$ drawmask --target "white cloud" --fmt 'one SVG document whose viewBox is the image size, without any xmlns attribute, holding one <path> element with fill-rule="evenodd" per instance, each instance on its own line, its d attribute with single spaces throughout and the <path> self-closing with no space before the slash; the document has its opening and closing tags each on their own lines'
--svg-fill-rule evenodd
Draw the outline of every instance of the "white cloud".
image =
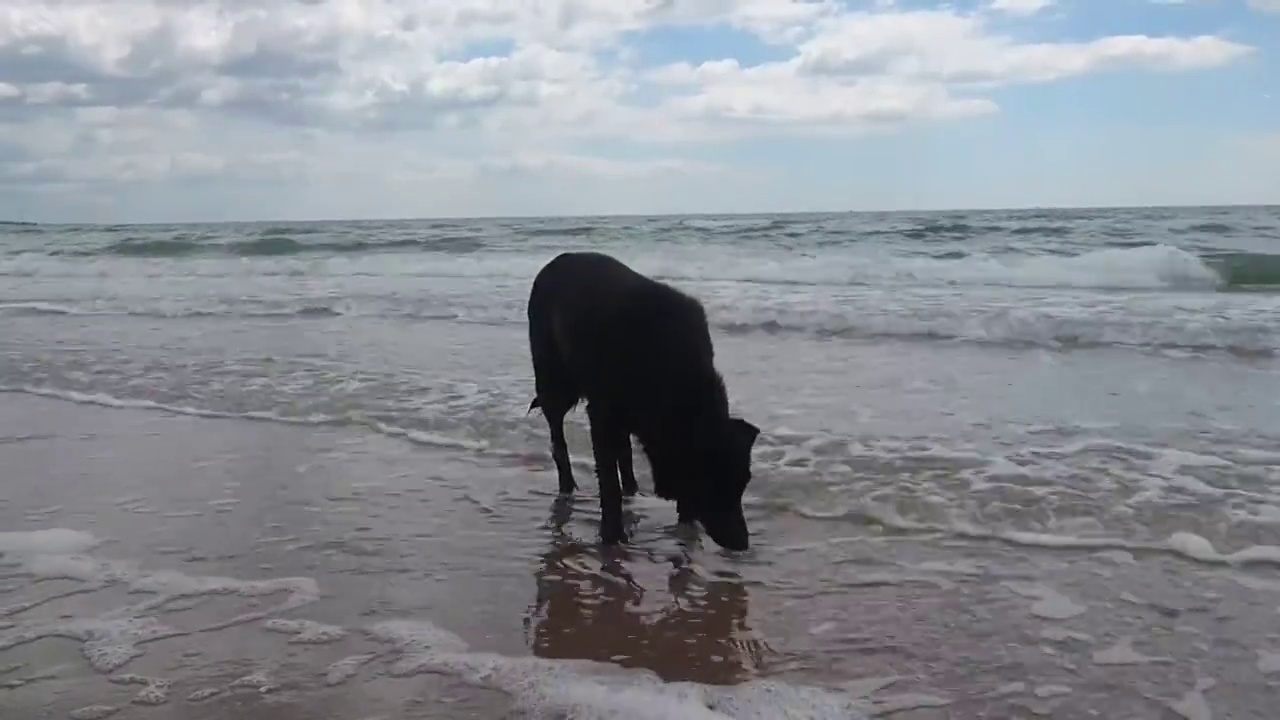
<svg viewBox="0 0 1280 720">
<path fill-rule="evenodd" d="M 1271 13 L 1280 13 L 1280 0 L 1248 0 L 1248 4 L 1251 8 L 1262 12 Z"/>
<path fill-rule="evenodd" d="M 669 174 L 705 175 L 725 171 L 723 167 L 713 163 L 672 159 L 655 159 L 633 162 L 626 162 L 588 156 L 565 154 L 550 154 L 531 152 L 505 157 L 481 160 L 478 165 L 482 171 L 493 173 L 528 173 L 537 174 L 549 171 L 560 173 L 613 177 L 640 177 Z"/>
<path fill-rule="evenodd" d="M 649 76 L 657 82 L 694 87 L 697 92 L 670 100 L 665 107 L 678 116 L 710 119 L 749 120 L 773 123 L 836 125 L 850 127 L 983 114 L 997 110 L 995 104 L 986 99 L 953 97 L 942 84 L 904 82 L 875 74 L 846 81 L 802 73 L 803 65 L 793 61 L 746 68 L 739 66 L 736 61 L 716 61 L 694 66 L 684 64 L 664 67 Z"/>
<path fill-rule="evenodd" d="M 481 178 L 495 174 L 575 174 L 627 180 L 705 173 L 717 167 L 669 148 L 635 159 L 601 158 L 600 143 L 727 141 L 762 133 L 853 133 L 991 114 L 1000 109 L 986 92 L 1001 85 L 1047 82 L 1107 70 L 1171 71 L 1224 66 L 1252 49 L 1217 37 L 1112 36 L 1077 42 L 1035 42 L 1016 33 L 1016 18 L 1043 11 L 1051 0 L 990 0 L 982 11 L 900 9 L 890 0 L 876 0 L 873 10 L 851 11 L 839 0 L 310 0 L 9 0 L 0 11 L 0 183 L 90 183 L 228 179 L 318 183 L 349 179 Z M 701 63 L 675 62 L 660 68 L 638 66 L 628 34 L 665 27 L 715 25 L 749 33 L 786 59 L 751 65 L 736 57 Z"/>
<path fill-rule="evenodd" d="M 699 65 L 675 64 L 649 73 L 654 81 L 697 87 L 695 93 L 667 103 L 678 114 L 799 123 L 838 124 L 851 128 L 863 124 L 963 117 L 995 112 L 994 102 L 971 94 L 978 89 L 1017 83 L 1047 82 L 1107 69 L 1184 70 L 1224 65 L 1250 52 L 1252 48 L 1211 36 L 1187 38 L 1159 38 L 1136 35 L 1106 37 L 1085 43 L 1026 43 L 993 32 L 982 14 L 960 14 L 951 10 L 888 12 L 851 12 L 818 20 L 810 37 L 797 45 L 797 54 L 790 60 L 745 68 L 732 60 L 706 62 Z"/>
<path fill-rule="evenodd" d="M 991 0 L 990 9 L 1016 16 L 1027 16 L 1036 14 L 1054 5 L 1054 0 Z"/>
<path fill-rule="evenodd" d="M 800 46 L 798 59 L 800 70 L 819 75 L 863 75 L 874 73 L 921 81 L 1003 84 L 1052 81 L 1104 69 L 1129 67 L 1154 70 L 1183 70 L 1224 65 L 1252 51 L 1249 47 L 1212 36 L 1185 38 L 1151 37 L 1140 35 L 1110 36 L 1087 42 L 1026 43 L 992 32 L 981 15 L 962 15 L 947 11 L 915 11 L 889 14 L 852 13 L 827 21 L 818 36 Z"/>
</svg>

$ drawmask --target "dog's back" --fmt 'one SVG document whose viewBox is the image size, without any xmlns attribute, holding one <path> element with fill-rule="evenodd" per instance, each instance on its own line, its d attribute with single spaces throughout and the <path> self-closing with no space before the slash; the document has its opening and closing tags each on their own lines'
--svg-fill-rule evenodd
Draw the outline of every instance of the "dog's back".
<svg viewBox="0 0 1280 720">
<path fill-rule="evenodd" d="M 530 339 L 534 354 L 544 356 L 544 367 L 555 368 L 547 379 L 549 392 L 571 392 L 575 400 L 597 397 L 626 408 L 634 423 L 644 424 L 651 420 L 641 408 L 676 394 L 706 396 L 710 382 L 713 408 L 709 412 L 727 412 L 727 399 L 713 365 L 714 353 L 703 306 L 695 299 L 670 286 L 647 277 L 609 256 L 593 252 L 574 252 L 558 255 L 542 269 L 533 282 L 528 308 Z"/>
</svg>

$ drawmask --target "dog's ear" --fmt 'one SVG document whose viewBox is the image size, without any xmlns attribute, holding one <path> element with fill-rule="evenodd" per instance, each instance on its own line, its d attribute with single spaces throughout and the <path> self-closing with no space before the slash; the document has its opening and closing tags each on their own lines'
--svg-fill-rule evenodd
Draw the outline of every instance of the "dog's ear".
<svg viewBox="0 0 1280 720">
<path fill-rule="evenodd" d="M 753 446 L 760 432 L 759 428 L 750 422 L 742 418 L 734 417 L 731 420 L 733 434 L 739 445 L 749 451 Z"/>
</svg>

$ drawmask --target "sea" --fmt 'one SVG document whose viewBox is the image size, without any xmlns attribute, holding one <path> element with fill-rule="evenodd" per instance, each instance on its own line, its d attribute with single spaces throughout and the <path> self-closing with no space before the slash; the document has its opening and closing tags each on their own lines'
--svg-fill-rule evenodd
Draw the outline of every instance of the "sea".
<svg viewBox="0 0 1280 720">
<path fill-rule="evenodd" d="M 0 225 L 0 404 L 36 397 L 114 417 L 336 438 L 339 451 L 392 454 L 409 464 L 408 475 L 363 477 L 337 522 L 266 521 L 271 498 L 224 533 L 310 537 L 275 567 L 306 567 L 318 584 L 381 562 L 376 550 L 422 536 L 421 517 L 458 517 L 448 575 L 495 579 L 465 599 L 468 611 L 384 598 L 368 641 L 400 647 L 404 664 L 491 685 L 529 717 L 1115 717 L 1270 717 L 1280 682 L 1280 207 L 1157 208 L 223 223 L 167 225 Z M 556 483 L 544 419 L 527 409 L 534 393 L 524 309 L 533 275 L 560 251 L 604 251 L 702 300 L 734 411 L 762 428 L 746 502 L 754 550 L 738 557 L 676 526 L 674 506 L 643 495 L 631 505 L 634 541 L 621 560 L 592 542 L 598 521 L 584 411 L 570 414 L 570 444 L 580 488 L 572 519 L 553 521 Z M 88 552 L 77 540 L 102 530 L 112 497 L 81 514 L 44 511 L 11 488 L 0 511 L 0 554 Z M 275 483 L 279 498 L 302 492 L 328 518 L 303 471 L 236 483 Z M 154 504 L 176 485 L 223 484 L 193 469 L 139 495 Z M 21 645 L 22 613 L 0 624 L 0 664 Z M 326 566 L 356 532 L 373 553 L 360 562 Z M 156 570 L 184 568 L 140 539 L 135 553 Z M 364 611 L 355 604 L 327 621 L 353 629 Z M 373 494 L 392 486 L 382 515 L 364 518 Z M 447 483 L 449 490 L 412 504 L 414 486 Z M 181 512 L 131 516 L 180 529 Z M 94 495 L 95 459 L 80 464 L 84 494 Z M 606 643 L 591 618 L 601 616 L 621 636 Z M 261 581 L 273 575 L 249 562 L 237 575 Z M 553 547 L 558 569 L 530 578 Z M 566 604 L 555 614 L 537 610 L 550 594 Z M 642 493 L 648 490 L 647 464 L 636 449 Z M 444 563 L 427 552 L 399 562 Z M 562 635 L 536 632 L 554 617 Z M 243 452 L 272 455 L 267 440 Z M 702 583 L 693 601 L 679 587 Z M 10 592 L 38 592 L 23 579 Z"/>
</svg>

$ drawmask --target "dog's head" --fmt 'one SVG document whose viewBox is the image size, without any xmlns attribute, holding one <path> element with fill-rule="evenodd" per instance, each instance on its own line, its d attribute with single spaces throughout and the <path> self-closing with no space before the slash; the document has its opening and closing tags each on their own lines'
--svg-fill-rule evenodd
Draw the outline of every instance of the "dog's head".
<svg viewBox="0 0 1280 720">
<path fill-rule="evenodd" d="M 712 540 L 726 549 L 742 551 L 749 548 L 749 534 L 741 503 L 743 495 L 751 479 L 751 452 L 761 429 L 744 419 L 732 417 L 706 439 L 703 449 L 703 479 L 695 486 L 697 490 L 692 504 L 699 520 Z"/>
</svg>

